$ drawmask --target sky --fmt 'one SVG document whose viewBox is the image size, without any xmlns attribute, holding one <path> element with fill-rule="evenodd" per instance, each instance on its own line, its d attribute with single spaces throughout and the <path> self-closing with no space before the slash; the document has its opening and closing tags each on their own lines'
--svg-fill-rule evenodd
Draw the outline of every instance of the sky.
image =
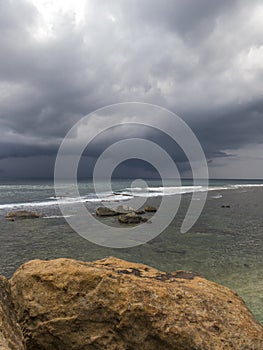
<svg viewBox="0 0 263 350">
<path fill-rule="evenodd" d="M 52 177 L 55 157 L 61 142 L 71 127 L 85 115 L 110 104 L 132 101 L 155 104 L 170 110 L 180 116 L 191 128 L 200 141 L 208 160 L 210 176 L 214 178 L 263 178 L 263 2 L 259 0 L 114 0 L 55 0 L 0 0 L 0 178 L 23 177 Z M 104 145 L 136 132 L 123 129 L 103 137 L 91 147 L 87 154 L 92 165 Z M 158 142 L 169 150 L 169 143 L 164 136 L 148 132 L 137 131 Z M 147 176 L 152 171 L 145 165 L 133 163 L 131 167 L 123 167 L 121 175 L 125 176 L 138 166 Z M 187 173 L 184 158 L 170 146 L 170 150 L 181 171 Z"/>
</svg>

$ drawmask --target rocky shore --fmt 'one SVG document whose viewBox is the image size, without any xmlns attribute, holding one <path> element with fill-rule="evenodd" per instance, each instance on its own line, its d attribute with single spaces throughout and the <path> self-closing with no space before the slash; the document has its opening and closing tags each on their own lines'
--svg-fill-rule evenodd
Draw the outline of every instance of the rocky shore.
<svg viewBox="0 0 263 350">
<path fill-rule="evenodd" d="M 145 265 L 132 263 L 111 257 L 93 262 L 84 262 L 67 259 L 60 259 L 48 261 L 34 260 L 22 265 L 8 282 L 3 276 L 0 281 L 0 350 L 49 350 L 53 349 L 70 350 L 94 349 L 109 350 L 209 350 L 230 349 L 241 350 L 246 349 L 263 350 L 263 327 L 257 322 L 240 297 L 230 289 L 209 281 L 194 273 L 183 271 L 177 271 L 173 273 L 165 273 Z"/>
</svg>

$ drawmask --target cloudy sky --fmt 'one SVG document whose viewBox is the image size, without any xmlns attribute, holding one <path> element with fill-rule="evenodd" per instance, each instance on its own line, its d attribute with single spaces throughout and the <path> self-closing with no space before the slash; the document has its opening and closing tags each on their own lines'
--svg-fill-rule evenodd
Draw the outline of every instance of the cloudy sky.
<svg viewBox="0 0 263 350">
<path fill-rule="evenodd" d="M 62 139 L 71 127 L 83 116 L 101 107 L 119 102 L 134 101 L 157 104 L 178 114 L 192 129 L 199 139 L 209 162 L 210 176 L 216 178 L 263 178 L 263 0 L 85 0 L 0 0 L 0 177 L 41 177 L 52 176 L 55 156 Z M 90 157 L 98 153 L 95 146 L 91 150 Z"/>
</svg>

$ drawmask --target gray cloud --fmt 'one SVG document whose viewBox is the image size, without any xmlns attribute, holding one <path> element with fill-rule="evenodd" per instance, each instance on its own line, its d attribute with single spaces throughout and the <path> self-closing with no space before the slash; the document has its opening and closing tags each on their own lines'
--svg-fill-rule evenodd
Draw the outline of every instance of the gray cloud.
<svg viewBox="0 0 263 350">
<path fill-rule="evenodd" d="M 45 156 L 56 155 L 57 151 L 58 151 L 58 147 L 53 145 L 44 146 L 32 145 L 26 145 L 24 144 L 21 148 L 21 145 L 13 143 L 4 143 L 0 142 L 0 159 L 13 158 L 22 158 L 20 157 L 26 158 L 36 156 Z"/>
<path fill-rule="evenodd" d="M 192 126 L 197 136 L 202 142 L 203 146 L 208 152 L 221 150 L 238 149 L 245 145 L 252 143 L 260 144 L 263 143 L 262 131 L 263 129 L 263 100 L 256 100 L 252 102 L 245 104 L 230 106 L 229 108 L 214 112 L 212 117 L 206 117 L 205 122 L 198 123 L 198 118 Z"/>
<path fill-rule="evenodd" d="M 54 155 L 63 137 L 72 125 L 83 116 L 92 111 L 108 104 L 126 101 L 140 101 L 158 104 L 172 110 L 186 120 L 198 136 L 209 160 L 221 158 L 227 162 L 231 151 L 241 149 L 251 144 L 262 144 L 263 117 L 262 102 L 263 48 L 262 3 L 258 1 L 249 2 L 244 0 L 227 1 L 205 0 L 168 0 L 162 1 L 152 0 L 119 2 L 114 0 L 97 2 L 93 0 L 87 1 L 83 21 L 77 22 L 72 12 L 62 13 L 54 17 L 46 35 L 41 32 L 47 29 L 35 2 L 22 0 L 17 4 L 10 0 L 0 0 L 0 36 L 1 44 L 0 67 L 0 159 L 9 158 L 8 165 L 12 158 L 46 156 Z M 111 141 L 120 138 L 117 134 L 93 146 L 91 156 L 96 156 L 103 147 Z M 148 137 L 165 144 L 173 154 L 171 145 L 160 135 L 153 134 Z M 183 164 L 185 160 L 177 151 L 172 155 Z M 126 136 L 121 132 L 121 138 Z"/>
<path fill-rule="evenodd" d="M 228 12 L 232 12 L 235 9 L 236 1 L 230 2 L 226 0 L 221 1 L 213 0 L 198 0 L 200 1 L 190 0 L 183 1 L 177 0 L 165 0 L 161 2 L 157 0 L 148 0 L 141 2 L 137 0 L 132 5 L 134 11 L 136 15 L 134 19 L 136 21 L 139 17 L 143 23 L 146 21 L 152 26 L 160 25 L 164 28 L 183 36 L 186 39 L 190 39 L 190 37 L 200 35 L 207 35 L 216 25 L 219 15 L 224 15 Z"/>
</svg>

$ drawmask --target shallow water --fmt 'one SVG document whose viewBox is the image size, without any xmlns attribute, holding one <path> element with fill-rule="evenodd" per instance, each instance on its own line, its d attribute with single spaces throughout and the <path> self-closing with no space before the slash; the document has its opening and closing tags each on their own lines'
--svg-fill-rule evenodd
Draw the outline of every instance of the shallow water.
<svg viewBox="0 0 263 350">
<path fill-rule="evenodd" d="M 166 271 L 173 271 L 179 269 L 189 270 L 198 272 L 205 277 L 234 289 L 243 298 L 258 320 L 263 323 L 263 227 L 262 218 L 263 188 L 238 187 L 232 190 L 221 190 L 209 192 L 207 202 L 203 212 L 198 221 L 190 231 L 184 234 L 180 233 L 180 226 L 191 198 L 190 194 L 183 195 L 180 209 L 174 220 L 163 233 L 151 241 L 141 246 L 123 249 L 114 249 L 102 247 L 91 243 L 78 235 L 70 228 L 63 217 L 58 217 L 60 213 L 56 206 L 42 206 L 37 207 L 49 217 L 35 220 L 29 220 L 10 222 L 5 221 L 4 214 L 9 208 L 0 210 L 0 231 L 1 235 L 0 258 L 0 272 L 8 277 L 24 262 L 33 259 L 48 259 L 66 257 L 88 261 L 112 255 L 132 261 L 145 263 Z M 52 184 L 42 183 L 42 188 L 29 186 L 25 188 L 9 188 L 9 204 L 17 200 L 19 196 L 19 202 L 30 201 L 45 201 L 54 195 Z M 158 197 L 149 197 L 150 204 L 157 205 Z M 107 218 L 108 222 L 116 226 L 116 218 Z M 7 203 L 4 192 L 2 187 L 2 199 L 1 204 Z M 91 210 L 96 207 L 97 203 L 89 203 Z M 222 208 L 221 205 L 230 205 L 230 208 Z"/>
</svg>

